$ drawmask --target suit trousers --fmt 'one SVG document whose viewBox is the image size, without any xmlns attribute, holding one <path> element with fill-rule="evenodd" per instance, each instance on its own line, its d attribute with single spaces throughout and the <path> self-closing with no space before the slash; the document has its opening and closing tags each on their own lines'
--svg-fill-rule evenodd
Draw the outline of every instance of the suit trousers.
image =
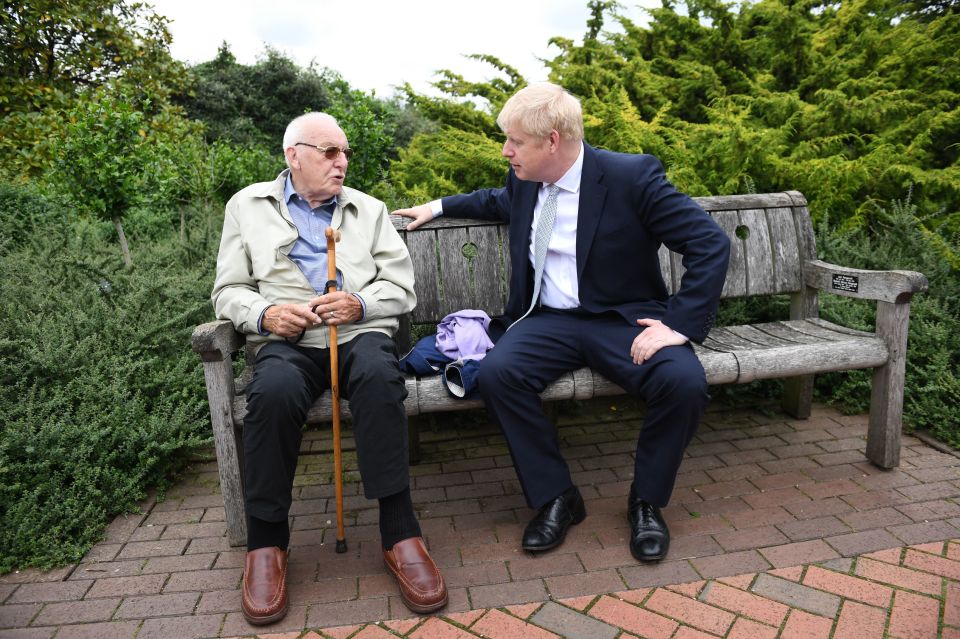
<svg viewBox="0 0 960 639">
<path fill-rule="evenodd" d="M 637 441 L 633 484 L 639 497 L 661 508 L 668 503 L 684 452 L 695 432 L 709 399 L 705 373 L 690 344 L 662 348 L 650 359 L 637 366 L 630 357 L 630 347 L 642 327 L 628 325 L 617 313 L 591 314 L 580 309 L 564 310 L 541 308 L 511 326 L 481 362 L 479 387 L 487 408 L 502 427 L 528 506 L 539 509 L 573 485 L 570 471 L 560 451 L 557 429 L 544 414 L 538 393 L 563 374 L 587 365 L 624 389 L 627 393 L 646 403 L 646 417 Z"/>
<path fill-rule="evenodd" d="M 330 349 L 307 348 L 284 342 L 270 342 L 261 348 L 257 356 L 254 375 L 247 389 L 248 410 L 243 429 L 244 487 L 247 514 L 268 521 L 285 521 L 288 515 L 303 426 L 309 408 L 323 391 L 330 387 Z M 401 492 L 409 486 L 409 468 L 407 419 L 403 404 L 407 391 L 393 340 L 380 332 L 366 332 L 338 346 L 340 396 L 349 400 L 359 467 L 366 498 L 376 499 Z"/>
</svg>

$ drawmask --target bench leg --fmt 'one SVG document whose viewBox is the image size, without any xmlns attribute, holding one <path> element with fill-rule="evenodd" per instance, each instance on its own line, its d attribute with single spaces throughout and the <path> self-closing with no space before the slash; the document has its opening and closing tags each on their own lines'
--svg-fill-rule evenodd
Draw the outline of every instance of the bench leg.
<svg viewBox="0 0 960 639">
<path fill-rule="evenodd" d="M 887 364 L 876 369 L 873 376 L 866 453 L 869 460 L 881 468 L 892 468 L 899 465 L 900 458 L 907 336 L 909 316 L 909 304 L 878 302 L 876 328 L 887 343 L 890 354 Z"/>
<path fill-rule="evenodd" d="M 232 398 L 234 394 L 233 375 L 231 359 L 227 358 L 213 361 L 204 361 L 205 377 L 211 414 L 211 418 L 221 491 L 223 498 L 228 539 L 231 546 L 246 545 L 246 527 L 240 457 L 238 451 L 242 449 L 238 441 L 238 432 L 234 426 L 232 414 Z"/>
<path fill-rule="evenodd" d="M 795 419 L 806 419 L 810 417 L 814 384 L 814 375 L 803 375 L 786 379 L 784 383 L 784 393 L 781 400 L 781 409 Z M 818 317 L 819 311 L 818 292 L 816 288 L 806 286 L 800 292 L 792 294 L 790 298 L 790 320 L 796 320 Z M 806 240 L 811 242 L 810 250 L 812 253 L 812 235 Z"/>
<path fill-rule="evenodd" d="M 247 533 L 241 467 L 238 448 L 239 431 L 235 431 L 232 422 L 229 426 L 230 432 L 221 437 L 215 435 L 221 491 L 224 503 L 228 539 L 231 546 L 242 546 L 246 544 Z M 226 446 L 219 445 L 221 440 L 229 440 L 230 444 Z M 225 459 L 231 461 L 224 463 Z"/>
<path fill-rule="evenodd" d="M 808 419 L 811 413 L 811 409 L 814 379 L 814 375 L 805 375 L 786 379 L 784 383 L 784 391 L 781 402 L 781 407 L 784 412 L 797 419 Z"/>
</svg>

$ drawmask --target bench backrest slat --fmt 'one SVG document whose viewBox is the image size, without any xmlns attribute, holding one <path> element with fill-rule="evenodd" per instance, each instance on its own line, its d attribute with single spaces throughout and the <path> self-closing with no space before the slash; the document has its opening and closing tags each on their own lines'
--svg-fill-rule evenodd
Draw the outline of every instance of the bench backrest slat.
<svg viewBox="0 0 960 639">
<path fill-rule="evenodd" d="M 405 232 L 406 219 L 394 217 L 393 222 L 405 238 L 414 263 L 418 304 L 411 318 L 414 324 L 435 323 L 449 313 L 468 308 L 485 310 L 492 316 L 502 313 L 506 302 L 509 268 L 507 226 L 496 223 L 449 219 L 441 217 L 421 229 Z M 813 231 L 805 200 L 798 192 L 706 197 L 694 198 L 717 222 L 731 239 L 731 257 L 723 297 L 794 293 L 803 289 L 802 261 L 815 258 Z M 677 291 L 684 271 L 681 256 L 661 247 L 658 255 L 664 280 L 670 293 Z"/>
</svg>

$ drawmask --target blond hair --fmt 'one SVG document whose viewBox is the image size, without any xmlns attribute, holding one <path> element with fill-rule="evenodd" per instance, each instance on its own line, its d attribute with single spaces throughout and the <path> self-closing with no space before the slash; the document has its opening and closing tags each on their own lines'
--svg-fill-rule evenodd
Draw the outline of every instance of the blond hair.
<svg viewBox="0 0 960 639">
<path fill-rule="evenodd" d="M 505 103 L 497 119 L 497 123 L 504 132 L 516 126 L 529 135 L 545 137 L 553 130 L 557 130 L 564 139 L 580 142 L 584 136 L 581 104 L 578 99 L 560 86 L 547 82 L 542 82 L 529 85 L 516 93 Z"/>
</svg>

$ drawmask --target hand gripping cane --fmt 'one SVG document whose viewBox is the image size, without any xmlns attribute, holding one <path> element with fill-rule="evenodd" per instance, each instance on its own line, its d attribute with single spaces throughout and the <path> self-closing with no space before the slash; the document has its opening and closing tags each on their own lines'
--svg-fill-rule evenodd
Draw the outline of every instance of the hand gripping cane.
<svg viewBox="0 0 960 639">
<path fill-rule="evenodd" d="M 347 549 L 344 528 L 343 487 L 342 482 L 342 462 L 339 393 L 339 368 L 338 357 L 337 328 L 334 324 L 329 326 L 331 381 L 333 447 L 334 459 L 334 473 L 337 525 L 336 553 L 345 553 Z M 324 293 L 329 293 L 337 290 L 337 281 L 335 251 L 335 243 L 340 240 L 340 232 L 328 227 L 325 232 L 327 247 L 328 275 Z"/>
</svg>

